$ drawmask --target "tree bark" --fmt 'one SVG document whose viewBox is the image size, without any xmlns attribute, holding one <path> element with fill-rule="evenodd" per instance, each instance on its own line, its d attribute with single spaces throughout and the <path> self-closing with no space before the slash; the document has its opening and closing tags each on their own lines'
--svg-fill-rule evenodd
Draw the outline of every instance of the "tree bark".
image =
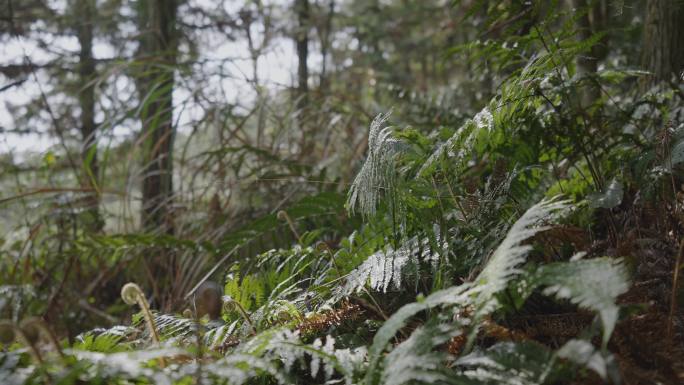
<svg viewBox="0 0 684 385">
<path fill-rule="evenodd" d="M 601 41 L 596 44 L 587 52 L 576 57 L 576 74 L 583 79 L 584 84 L 580 91 L 580 107 L 585 108 L 591 106 L 600 96 L 600 89 L 597 83 L 592 79 L 597 73 L 599 61 L 605 58 L 607 51 L 605 48 L 607 44 L 605 36 Z M 607 6 L 603 0 L 571 0 L 570 5 L 577 12 L 582 13 L 576 21 L 576 25 L 578 30 L 578 41 L 584 41 L 589 40 L 595 34 L 605 30 Z"/>
<path fill-rule="evenodd" d="M 335 10 L 335 0 L 330 0 L 329 4 L 329 8 L 325 22 L 325 24 L 320 32 L 320 38 L 322 62 L 320 78 L 319 82 L 321 91 L 324 93 L 329 90 L 329 81 L 327 71 L 328 52 L 331 44 L 330 39 L 332 32 L 333 21 Z"/>
<path fill-rule="evenodd" d="M 142 224 L 145 230 L 152 231 L 158 229 L 169 234 L 173 232 L 173 224 L 170 212 L 173 195 L 173 148 L 175 133 L 173 122 L 173 104 L 174 74 L 178 42 L 176 23 L 178 0 L 147 0 L 138 2 L 139 11 L 140 41 L 138 56 L 142 63 L 142 73 L 138 80 L 138 87 L 142 106 L 141 111 L 142 132 L 144 146 L 143 167 L 144 171 L 142 193 Z"/>
<path fill-rule="evenodd" d="M 298 21 L 298 27 L 296 37 L 296 43 L 298 62 L 298 90 L 300 101 L 300 107 L 305 107 L 308 103 L 308 66 L 307 62 L 308 58 L 308 31 L 310 22 L 309 21 L 309 0 L 297 0 L 295 5 Z"/>
<path fill-rule="evenodd" d="M 648 0 L 646 4 L 646 17 L 644 27 L 644 41 L 642 53 L 642 65 L 645 70 L 650 71 L 651 75 L 643 77 L 641 83 L 641 90 L 645 91 L 659 83 L 670 81 L 674 76 L 681 82 L 684 65 L 684 3 L 680 0 Z"/>
<path fill-rule="evenodd" d="M 87 218 L 87 227 L 94 231 L 100 231 L 104 224 L 99 213 L 100 196 L 99 191 L 99 169 L 97 149 L 95 114 L 95 90 L 93 82 L 96 76 L 96 65 L 92 50 L 93 40 L 93 26 L 96 9 L 95 0 L 78 0 L 76 4 L 78 8 L 81 19 L 78 23 L 77 37 L 80 45 L 79 62 L 79 75 L 82 86 L 78 94 L 79 103 L 81 111 L 80 120 L 80 129 L 82 141 L 81 158 L 83 172 L 82 181 L 83 187 L 92 189 L 85 199 Z"/>
<path fill-rule="evenodd" d="M 298 25 L 296 33 L 296 46 L 298 61 L 298 77 L 297 106 L 299 110 L 299 127 L 302 133 L 301 150 L 301 155 L 306 158 L 311 154 L 313 142 L 304 128 L 306 119 L 306 110 L 309 104 L 308 85 L 308 34 L 310 23 L 309 0 L 295 0 L 295 11 L 297 15 Z"/>
</svg>

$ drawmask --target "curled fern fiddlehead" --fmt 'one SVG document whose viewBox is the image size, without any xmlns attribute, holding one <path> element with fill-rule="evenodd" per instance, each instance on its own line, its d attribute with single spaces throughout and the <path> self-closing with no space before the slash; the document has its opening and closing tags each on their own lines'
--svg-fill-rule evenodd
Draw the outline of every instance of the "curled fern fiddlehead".
<svg viewBox="0 0 684 385">
<path fill-rule="evenodd" d="M 246 311 L 242 305 L 237 301 L 230 296 L 224 295 L 222 298 L 224 304 L 224 308 L 228 308 L 233 307 L 238 310 L 240 314 L 250 326 L 252 330 L 255 335 L 257 334 L 257 330 L 251 319 Z"/>
<path fill-rule="evenodd" d="M 122 287 L 121 296 L 125 303 L 132 306 L 136 304 L 141 308 L 149 330 L 150 335 L 155 343 L 160 343 L 160 339 L 158 331 L 149 307 L 149 305 L 140 287 L 134 283 L 127 283 Z"/>
</svg>

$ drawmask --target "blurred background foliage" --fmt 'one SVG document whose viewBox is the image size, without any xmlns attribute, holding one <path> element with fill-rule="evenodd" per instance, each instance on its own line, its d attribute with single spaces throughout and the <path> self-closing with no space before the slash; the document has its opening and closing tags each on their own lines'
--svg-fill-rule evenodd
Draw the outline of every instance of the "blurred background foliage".
<svg viewBox="0 0 684 385">
<path fill-rule="evenodd" d="M 682 340 L 682 315 L 676 304 L 684 299 L 678 277 L 682 252 L 682 163 L 684 163 L 684 5 L 679 1 L 512 1 L 464 0 L 0 0 L 0 317 L 14 322 L 33 314 L 46 322 L 74 350 L 115 352 L 139 348 L 131 329 L 81 334 L 99 326 L 111 327 L 131 318 L 119 290 L 130 280 L 144 288 L 164 338 L 189 338 L 196 329 L 178 318 L 197 285 L 210 277 L 238 305 L 224 311 L 224 329 L 212 329 L 206 343 L 225 353 L 233 339 L 276 340 L 277 326 L 288 325 L 311 344 L 307 365 L 317 359 L 313 351 L 336 357 L 334 374 L 350 383 L 392 383 L 390 362 L 377 364 L 387 345 L 374 332 L 391 328 L 401 306 L 448 306 L 420 297 L 468 283 L 502 285 L 476 291 L 464 291 L 473 303 L 454 313 L 431 311 L 421 321 L 398 327 L 401 345 L 432 337 L 430 348 L 449 343 L 450 369 L 477 367 L 478 353 L 496 360 L 501 351 L 491 321 L 515 331 L 517 317 L 572 312 L 576 304 L 599 314 L 603 344 L 593 341 L 598 354 L 583 362 L 576 350 L 591 339 L 555 339 L 523 331 L 552 350 L 555 357 L 586 365 L 604 380 L 681 379 L 684 368 L 644 368 L 624 358 L 614 367 L 606 347 L 618 316 L 614 301 L 627 291 L 627 274 L 639 290 L 622 306 L 656 300 L 653 316 L 668 333 L 669 346 L 652 348 L 679 358 L 670 348 Z M 550 220 L 552 209 L 536 202 L 562 194 L 574 207 L 558 227 L 535 236 L 512 225 L 529 213 Z M 518 357 L 547 354 L 547 373 L 528 383 L 553 383 L 568 368 L 557 366 L 549 350 L 516 344 Z M 324 348 L 332 335 L 346 348 L 369 347 L 360 369 Z M 571 276 L 606 282 L 606 294 L 590 300 Z M 517 255 L 513 238 L 536 245 L 511 266 L 495 258 L 504 252 Z M 469 376 L 464 368 L 460 379 L 496 383 L 495 367 L 479 368 L 490 376 Z M 325 318 L 334 313 L 342 321 L 361 308 L 370 316 L 351 325 Z M 454 330 L 442 328 L 452 316 L 468 344 L 459 344 Z M 241 354 L 272 358 L 243 344 Z M 479 325 L 473 332 L 462 319 L 469 317 Z M 576 253 L 587 253 L 588 264 L 577 262 Z M 318 367 L 305 370 L 321 383 Z M 611 346 L 622 357 L 632 351 Z"/>
</svg>

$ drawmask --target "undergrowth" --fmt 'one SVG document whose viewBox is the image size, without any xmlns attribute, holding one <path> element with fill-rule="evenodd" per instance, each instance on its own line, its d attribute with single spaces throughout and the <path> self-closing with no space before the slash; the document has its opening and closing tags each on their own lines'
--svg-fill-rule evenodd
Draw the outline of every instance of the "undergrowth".
<svg viewBox="0 0 684 385">
<path fill-rule="evenodd" d="M 588 79 L 577 75 L 572 59 L 587 52 L 601 36 L 577 43 L 568 24 L 555 33 L 547 25 L 559 22 L 552 17 L 511 42 L 472 43 L 454 50 L 484 55 L 507 76 L 492 99 L 477 112 L 455 124 L 426 130 L 388 123 L 403 111 L 380 113 L 370 124 L 367 155 L 345 197 L 329 190 L 263 215 L 260 219 L 209 240 L 153 235 L 104 235 L 80 238 L 73 252 L 117 258 L 172 249 L 194 259 L 174 298 L 162 310 L 157 292 L 168 288 L 125 285 L 124 301 L 109 297 L 110 306 L 125 310 L 124 302 L 136 307 L 131 323 L 84 331 L 70 339 L 56 340 L 49 326 L 38 320 L 21 321 L 32 312 L 21 304 L 34 290 L 23 285 L 3 285 L 0 307 L 13 309 L 1 326 L 0 380 L 8 384 L 145 384 L 298 384 L 500 384 L 619 383 L 626 377 L 643 375 L 629 338 L 645 338 L 636 324 L 644 317 L 653 317 L 675 347 L 682 337 L 681 318 L 673 308 L 677 297 L 675 252 L 682 230 L 681 168 L 684 158 L 681 92 L 658 89 L 643 95 L 630 95 L 622 83 L 634 80 L 640 73 L 620 68 L 605 68 Z M 220 319 L 197 319 L 189 307 L 194 289 L 208 277 L 220 282 L 224 302 Z M 588 81 L 600 84 L 603 91 L 590 107 L 581 104 L 579 94 Z M 682 380 L 675 363 L 660 381 Z M 654 276 L 647 266 L 660 264 L 666 273 Z M 656 279 L 661 291 L 646 289 Z M 679 354 L 670 346 L 659 350 Z M 510 67 L 511 56 L 521 65 Z M 3 264 L 3 275 L 12 270 Z"/>
</svg>

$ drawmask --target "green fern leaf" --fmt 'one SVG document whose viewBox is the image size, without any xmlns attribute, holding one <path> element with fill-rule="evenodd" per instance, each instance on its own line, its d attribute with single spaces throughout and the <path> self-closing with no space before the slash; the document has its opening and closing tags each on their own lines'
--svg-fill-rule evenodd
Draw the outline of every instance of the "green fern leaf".
<svg viewBox="0 0 684 385">
<path fill-rule="evenodd" d="M 459 333 L 459 329 L 452 323 L 442 323 L 435 319 L 415 330 L 408 339 L 404 341 L 392 350 L 385 358 L 384 370 L 381 379 L 381 383 L 387 385 L 395 385 L 421 383 L 427 384 L 448 383 L 452 374 L 444 366 L 447 356 L 444 352 L 434 350 L 436 346 L 446 343 L 449 339 Z"/>
<path fill-rule="evenodd" d="M 603 328 L 603 344 L 605 348 L 611 335 L 618 317 L 619 308 L 615 303 L 616 298 L 627 291 L 629 287 L 629 276 L 627 270 L 621 260 L 608 258 L 598 258 L 586 260 L 575 260 L 570 262 L 549 264 L 541 267 L 537 270 L 539 284 L 548 287 L 544 290 L 544 294 L 557 296 L 557 298 L 568 299 L 580 306 L 593 310 L 599 314 Z"/>
<path fill-rule="evenodd" d="M 472 291 L 477 297 L 473 303 L 480 308 L 497 306 L 495 295 L 504 289 L 512 279 L 519 275 L 522 271 L 519 267 L 525 260 L 528 253 L 532 249 L 531 245 L 523 243 L 538 233 L 547 229 L 549 224 L 564 211 L 569 208 L 569 203 L 565 201 L 560 201 L 554 198 L 542 201 L 531 207 L 512 226 L 504 239 L 493 253 L 491 257 L 475 281 L 475 286 Z"/>
<path fill-rule="evenodd" d="M 472 381 L 479 384 L 539 385 L 545 383 L 554 369 L 554 362 L 552 353 L 543 346 L 533 342 L 516 343 L 512 342 L 501 342 L 485 350 L 475 351 L 457 360 L 455 364 L 461 369 L 464 376 Z"/>
</svg>

